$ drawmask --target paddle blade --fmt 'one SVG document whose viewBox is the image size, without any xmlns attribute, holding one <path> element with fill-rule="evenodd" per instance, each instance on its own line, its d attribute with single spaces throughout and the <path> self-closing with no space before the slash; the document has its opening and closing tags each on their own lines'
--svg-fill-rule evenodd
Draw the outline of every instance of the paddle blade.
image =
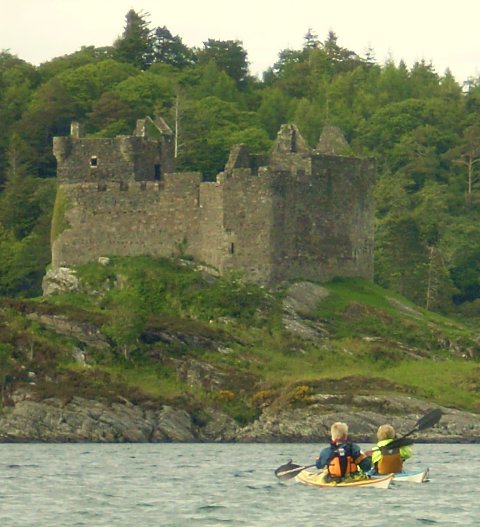
<svg viewBox="0 0 480 527">
<path fill-rule="evenodd" d="M 420 431 L 433 426 L 439 422 L 442 416 L 442 411 L 439 409 L 434 409 L 422 417 L 417 423 L 415 429 L 416 431 Z"/>
<path fill-rule="evenodd" d="M 399 438 L 394 440 L 390 443 L 389 444 L 379 448 L 380 451 L 382 455 L 386 455 L 390 453 L 391 450 L 397 449 L 403 447 L 412 445 L 414 442 L 414 440 L 410 438 L 404 437 Z"/>
<path fill-rule="evenodd" d="M 307 467 L 291 463 L 291 460 L 287 463 L 277 468 L 274 472 L 277 478 L 283 481 L 288 480 L 293 478 L 303 470 Z"/>
</svg>

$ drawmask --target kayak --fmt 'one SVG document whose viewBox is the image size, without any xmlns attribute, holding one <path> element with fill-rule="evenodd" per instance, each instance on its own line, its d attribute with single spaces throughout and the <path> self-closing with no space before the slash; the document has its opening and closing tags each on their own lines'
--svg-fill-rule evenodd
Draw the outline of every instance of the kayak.
<svg viewBox="0 0 480 527">
<path fill-rule="evenodd" d="M 393 474 L 386 475 L 373 478 L 365 475 L 349 478 L 340 482 L 329 482 L 325 481 L 325 471 L 318 471 L 302 470 L 295 478 L 295 480 L 303 484 L 323 488 L 340 488 L 361 487 L 388 488 L 393 478 Z"/>
<path fill-rule="evenodd" d="M 424 469 L 409 471 L 404 471 L 394 474 L 394 479 L 393 479 L 395 483 L 400 482 L 405 482 L 422 483 L 428 481 L 429 473 L 429 468 L 424 468 Z M 372 474 L 371 475 L 372 478 L 382 478 L 384 475 Z"/>
</svg>

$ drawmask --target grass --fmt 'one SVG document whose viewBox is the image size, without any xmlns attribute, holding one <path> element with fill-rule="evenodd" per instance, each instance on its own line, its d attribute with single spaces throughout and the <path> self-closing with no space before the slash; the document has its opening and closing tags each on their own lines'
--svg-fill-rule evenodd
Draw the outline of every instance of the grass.
<svg viewBox="0 0 480 527">
<path fill-rule="evenodd" d="M 170 369 L 164 368 L 150 364 L 138 365 L 122 364 L 118 363 L 100 367 L 102 371 L 106 372 L 113 377 L 121 380 L 127 387 L 138 389 L 147 396 L 156 399 L 169 400 L 182 395 L 188 388 L 176 378 L 175 373 Z"/>
<path fill-rule="evenodd" d="M 448 407 L 457 408 L 466 408 L 476 411 L 480 411 L 479 393 L 480 389 L 480 369 L 478 363 L 462 361 L 457 359 L 440 362 L 425 361 L 412 363 L 407 361 L 384 371 L 384 376 L 391 381 L 411 388 L 417 396 Z"/>
</svg>

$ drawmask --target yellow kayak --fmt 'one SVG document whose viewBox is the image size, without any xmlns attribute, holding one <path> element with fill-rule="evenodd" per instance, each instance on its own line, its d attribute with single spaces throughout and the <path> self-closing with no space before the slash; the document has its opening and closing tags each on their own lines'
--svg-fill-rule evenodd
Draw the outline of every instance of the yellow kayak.
<svg viewBox="0 0 480 527">
<path fill-rule="evenodd" d="M 325 481 L 326 471 L 317 471 L 303 470 L 294 478 L 299 482 L 303 484 L 322 488 L 345 487 L 361 487 L 388 488 L 393 479 L 394 474 L 389 474 L 382 477 L 371 478 L 365 475 L 354 476 L 346 478 L 342 481 L 339 482 Z"/>
</svg>

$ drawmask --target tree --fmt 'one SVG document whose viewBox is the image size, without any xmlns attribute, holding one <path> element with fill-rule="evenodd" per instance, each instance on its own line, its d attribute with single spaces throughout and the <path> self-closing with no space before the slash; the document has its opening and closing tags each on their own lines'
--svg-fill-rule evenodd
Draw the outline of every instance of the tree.
<svg viewBox="0 0 480 527">
<path fill-rule="evenodd" d="M 153 44 L 151 34 L 147 20 L 148 14 L 142 12 L 138 13 L 131 8 L 126 15 L 125 20 L 126 24 L 122 35 L 114 44 L 114 57 L 119 61 L 129 63 L 142 70 L 146 69 L 152 64 L 153 48 Z"/>
<path fill-rule="evenodd" d="M 314 49 L 319 47 L 321 43 L 320 42 L 318 38 L 318 34 L 315 33 L 310 27 L 304 37 L 304 48 L 310 49 Z"/>
<path fill-rule="evenodd" d="M 155 28 L 152 41 L 153 62 L 159 62 L 172 65 L 178 68 L 183 68 L 194 63 L 195 57 L 193 51 L 183 44 L 182 39 L 178 36 L 173 36 L 166 26 Z"/>
<path fill-rule="evenodd" d="M 235 82 L 225 71 L 221 70 L 215 62 L 212 61 L 204 65 L 197 67 L 197 72 L 200 73 L 200 78 L 196 87 L 190 90 L 194 95 L 196 99 L 210 96 L 214 96 L 226 101 L 236 102 L 240 102 L 242 98 L 238 88 Z"/>
<path fill-rule="evenodd" d="M 138 71 L 131 65 L 109 59 L 107 60 L 85 65 L 75 69 L 71 69 L 59 74 L 56 78 L 62 85 L 73 101 L 75 114 L 77 119 L 83 118 L 87 112 L 91 110 L 93 105 L 101 96 L 105 92 L 113 88 L 121 82 L 133 76 L 138 74 Z"/>
<path fill-rule="evenodd" d="M 294 114 L 293 121 L 298 127 L 302 135 L 311 147 L 315 147 L 319 139 L 322 127 L 326 119 L 322 108 L 318 104 L 311 102 L 306 98 L 302 98 L 298 103 Z"/>
<path fill-rule="evenodd" d="M 46 180 L 34 177 L 29 171 L 29 167 L 22 159 L 22 142 L 14 135 L 9 150 L 9 167 L 6 184 L 3 192 L 0 196 L 0 260 L 2 264 L 0 268 L 0 294 L 19 295 L 35 295 L 41 292 L 41 280 L 51 256 L 49 243 L 50 235 L 51 214 L 55 192 L 55 186 L 54 181 L 50 179 Z"/>
<path fill-rule="evenodd" d="M 9 142 L 9 138 L 16 123 L 21 118 L 22 114 L 28 106 L 33 92 L 37 87 L 39 83 L 39 76 L 34 66 L 27 63 L 13 55 L 7 52 L 0 52 L 0 120 L 1 124 L 0 129 L 0 188 L 4 181 L 7 167 L 7 151 Z"/>
<path fill-rule="evenodd" d="M 388 59 L 381 69 L 377 87 L 378 95 L 378 103 L 382 105 L 390 103 L 402 101 L 411 97 L 411 89 L 408 69 L 404 61 L 400 61 L 397 67 L 392 59 Z"/>
<path fill-rule="evenodd" d="M 426 63 L 425 59 L 415 63 L 412 68 L 410 74 L 410 84 L 412 88 L 412 96 L 416 98 L 423 98 L 428 99 L 438 95 L 440 86 L 439 77 L 431 63 Z"/>
<path fill-rule="evenodd" d="M 459 304 L 480 298 L 480 229 L 478 221 L 472 221 L 467 217 L 461 217 L 451 222 L 442 241 L 444 251 L 447 255 L 447 264 L 452 280 L 458 291 L 453 298 L 454 303 Z"/>
<path fill-rule="evenodd" d="M 108 47 L 82 46 L 80 50 L 70 54 L 55 58 L 38 66 L 38 71 L 43 83 L 65 71 L 78 68 L 85 65 L 103 61 L 113 58 L 113 47 Z"/>
<path fill-rule="evenodd" d="M 236 83 L 240 87 L 245 87 L 248 79 L 248 71 L 247 52 L 244 50 L 242 42 L 230 40 L 224 41 L 209 39 L 204 43 L 204 49 L 198 52 L 199 64 L 206 64 L 212 60 L 221 70 L 226 72 Z"/>
<path fill-rule="evenodd" d="M 257 113 L 262 124 L 271 138 L 275 137 L 281 125 L 290 121 L 291 105 L 292 101 L 283 91 L 278 88 L 271 88 L 264 90 L 261 103 Z"/>
<path fill-rule="evenodd" d="M 246 137 L 252 138 L 252 132 L 246 132 L 247 129 L 260 128 L 257 116 L 253 113 L 240 110 L 236 104 L 222 100 L 216 97 L 207 97 L 198 101 L 185 101 L 183 105 L 183 123 L 181 138 L 183 147 L 179 153 L 179 169 L 188 170 L 200 170 L 207 178 L 211 179 L 224 168 L 230 148 L 240 139 L 239 133 L 244 131 Z M 256 135 L 258 141 L 258 131 Z"/>
<path fill-rule="evenodd" d="M 338 37 L 333 31 L 329 31 L 327 39 L 323 44 L 323 48 L 326 52 L 328 57 L 334 68 L 334 73 L 338 73 L 352 70 L 365 62 L 353 51 L 338 45 Z"/>
<path fill-rule="evenodd" d="M 11 231 L 18 240 L 20 240 L 25 237 L 33 230 L 40 211 L 40 205 L 35 198 L 35 194 L 38 187 L 37 181 L 31 174 L 32 169 L 29 166 L 22 158 L 22 142 L 17 135 L 13 135 L 8 152 L 8 160 L 9 166 L 7 172 L 7 177 L 3 192 L 0 197 L 0 222 L 7 230 Z"/>
<path fill-rule="evenodd" d="M 107 130 L 112 130 L 112 136 L 123 134 L 129 134 L 133 128 L 136 120 L 138 117 L 137 109 L 130 104 L 129 101 L 123 98 L 117 93 L 113 91 L 107 91 L 93 104 L 91 112 L 87 114 L 87 126 L 90 132 L 97 132 L 102 130 L 102 135 L 109 137 Z"/>
<path fill-rule="evenodd" d="M 68 135 L 71 121 L 76 118 L 74 98 L 65 88 L 60 79 L 54 78 L 41 86 L 37 90 L 22 117 L 16 124 L 15 129 L 30 149 L 28 160 L 39 176 L 44 177 L 53 176 L 55 172 L 55 162 L 52 152 L 52 136 Z"/>
<path fill-rule="evenodd" d="M 132 114 L 136 114 L 136 119 L 140 116 L 151 115 L 157 107 L 172 107 L 176 96 L 176 79 L 158 75 L 148 71 L 128 78 L 114 87 L 113 92 L 120 99 L 128 104 Z"/>
<path fill-rule="evenodd" d="M 470 126 L 464 130 L 462 143 L 450 152 L 450 155 L 456 157 L 455 162 L 466 166 L 467 172 L 467 182 L 466 201 L 469 206 L 472 201 L 472 196 L 473 190 L 479 179 L 478 175 L 474 171 L 476 164 L 480 162 L 480 127 L 476 126 Z"/>
<path fill-rule="evenodd" d="M 380 285 L 398 292 L 415 302 L 423 305 L 425 297 L 425 279 L 428 268 L 428 256 L 426 252 L 426 246 L 421 238 L 418 227 L 414 219 L 408 213 L 404 213 L 400 216 L 390 215 L 384 220 L 378 224 L 376 235 L 376 267 L 375 271 L 376 279 Z"/>
</svg>

